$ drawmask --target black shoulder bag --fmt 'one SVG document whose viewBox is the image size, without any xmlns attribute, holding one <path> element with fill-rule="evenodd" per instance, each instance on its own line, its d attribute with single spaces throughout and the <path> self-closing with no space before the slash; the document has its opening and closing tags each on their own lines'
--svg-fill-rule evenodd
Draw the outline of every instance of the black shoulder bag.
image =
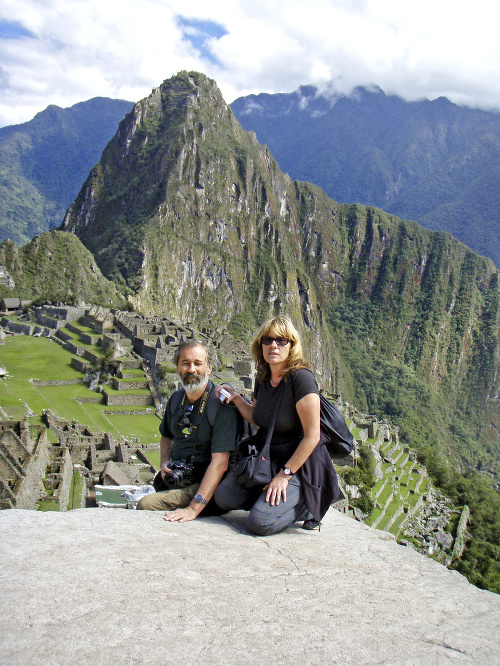
<svg viewBox="0 0 500 666">
<path fill-rule="evenodd" d="M 265 444 L 260 452 L 255 452 L 251 455 L 243 456 L 238 458 L 233 469 L 233 473 L 239 485 L 249 489 L 258 486 L 264 486 L 271 482 L 272 478 L 270 455 L 270 445 L 278 413 L 280 408 L 282 395 L 282 389 L 280 385 L 278 401 L 271 424 L 268 430 Z M 240 441 L 240 446 L 250 445 L 253 439 L 253 437 Z"/>
</svg>

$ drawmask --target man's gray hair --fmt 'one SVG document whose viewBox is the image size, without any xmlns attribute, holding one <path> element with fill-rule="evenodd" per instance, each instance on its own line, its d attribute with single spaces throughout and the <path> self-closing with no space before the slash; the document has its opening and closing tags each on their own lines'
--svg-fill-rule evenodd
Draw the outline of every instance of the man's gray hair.
<svg viewBox="0 0 500 666">
<path fill-rule="evenodd" d="M 186 340 L 181 342 L 175 351 L 173 360 L 177 367 L 180 353 L 183 349 L 194 348 L 192 347 L 200 346 L 204 348 L 206 352 L 207 362 L 210 365 L 215 366 L 215 355 L 212 347 L 207 345 L 207 343 L 201 340 Z"/>
</svg>

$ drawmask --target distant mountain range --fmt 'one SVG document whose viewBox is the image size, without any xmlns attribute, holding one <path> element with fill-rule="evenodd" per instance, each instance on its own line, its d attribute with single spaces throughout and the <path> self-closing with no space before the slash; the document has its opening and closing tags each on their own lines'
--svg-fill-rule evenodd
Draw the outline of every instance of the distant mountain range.
<svg viewBox="0 0 500 666">
<path fill-rule="evenodd" d="M 256 132 L 259 143 L 266 143 L 281 168 L 294 179 L 315 183 L 336 201 L 376 206 L 403 219 L 416 220 L 426 228 L 447 231 L 479 254 L 490 257 L 500 267 L 500 114 L 456 106 L 443 97 L 433 101 L 407 102 L 396 96 L 388 96 L 379 88 L 358 88 L 349 96 L 320 92 L 313 86 L 303 86 L 292 94 L 252 95 L 237 99 L 230 107 L 243 128 Z M 97 98 L 66 109 L 50 106 L 26 124 L 0 128 L 0 241 L 8 237 L 19 245 L 27 242 L 35 235 L 60 224 L 65 212 L 116 130 L 121 119 L 134 106 L 131 102 Z"/>
<path fill-rule="evenodd" d="M 407 102 L 398 97 L 385 95 L 380 88 L 356 88 L 350 96 L 321 94 L 315 87 L 303 86 L 293 93 L 252 95 L 237 99 L 230 106 L 244 129 L 255 131 L 259 142 L 267 145 L 280 166 L 291 178 L 315 183 L 336 201 L 348 203 L 358 202 L 378 207 L 403 219 L 415 220 L 428 229 L 448 231 L 479 254 L 490 257 L 500 266 L 500 114 L 457 106 L 443 97 L 431 101 Z"/>
<path fill-rule="evenodd" d="M 25 124 L 0 128 L 0 241 L 8 238 L 19 245 L 26 243 L 36 235 L 61 224 L 66 210 L 79 191 L 93 165 L 98 161 L 105 146 L 115 133 L 121 119 L 134 106 L 131 102 L 101 98 L 96 98 L 65 109 L 52 105 Z"/>
</svg>

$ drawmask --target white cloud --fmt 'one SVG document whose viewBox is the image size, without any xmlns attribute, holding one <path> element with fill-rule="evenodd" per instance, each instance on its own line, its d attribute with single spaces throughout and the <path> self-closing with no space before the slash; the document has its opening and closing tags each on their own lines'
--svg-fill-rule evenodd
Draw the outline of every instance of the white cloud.
<svg viewBox="0 0 500 666">
<path fill-rule="evenodd" d="M 289 92 L 309 83 L 325 86 L 332 79 L 337 89 L 347 93 L 353 86 L 375 84 L 387 91 L 411 99 L 444 95 L 456 103 L 500 109 L 500 51 L 491 1 L 437 0 L 324 0 L 287 0 L 286 4 L 275 0 L 193 0 L 188 3 L 178 0 L 72 0 L 3 0 L 0 10 L 0 52 L 0 125 L 22 123 L 50 104 L 68 106 L 98 95 L 137 101 L 170 76 L 183 69 L 202 71 L 217 81 L 227 101 L 252 92 Z M 9 37 L 8 25 L 17 27 Z M 221 27 L 211 32 L 210 22 Z M 33 36 L 24 36 L 19 27 Z"/>
</svg>

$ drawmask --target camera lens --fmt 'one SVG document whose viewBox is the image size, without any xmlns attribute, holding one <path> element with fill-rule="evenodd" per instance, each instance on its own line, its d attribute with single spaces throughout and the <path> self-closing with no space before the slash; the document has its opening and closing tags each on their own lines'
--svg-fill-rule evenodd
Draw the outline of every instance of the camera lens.
<svg viewBox="0 0 500 666">
<path fill-rule="evenodd" d="M 183 480 L 184 476 L 182 470 L 174 470 L 169 474 L 165 474 L 164 480 L 167 486 L 175 487 Z"/>
</svg>

